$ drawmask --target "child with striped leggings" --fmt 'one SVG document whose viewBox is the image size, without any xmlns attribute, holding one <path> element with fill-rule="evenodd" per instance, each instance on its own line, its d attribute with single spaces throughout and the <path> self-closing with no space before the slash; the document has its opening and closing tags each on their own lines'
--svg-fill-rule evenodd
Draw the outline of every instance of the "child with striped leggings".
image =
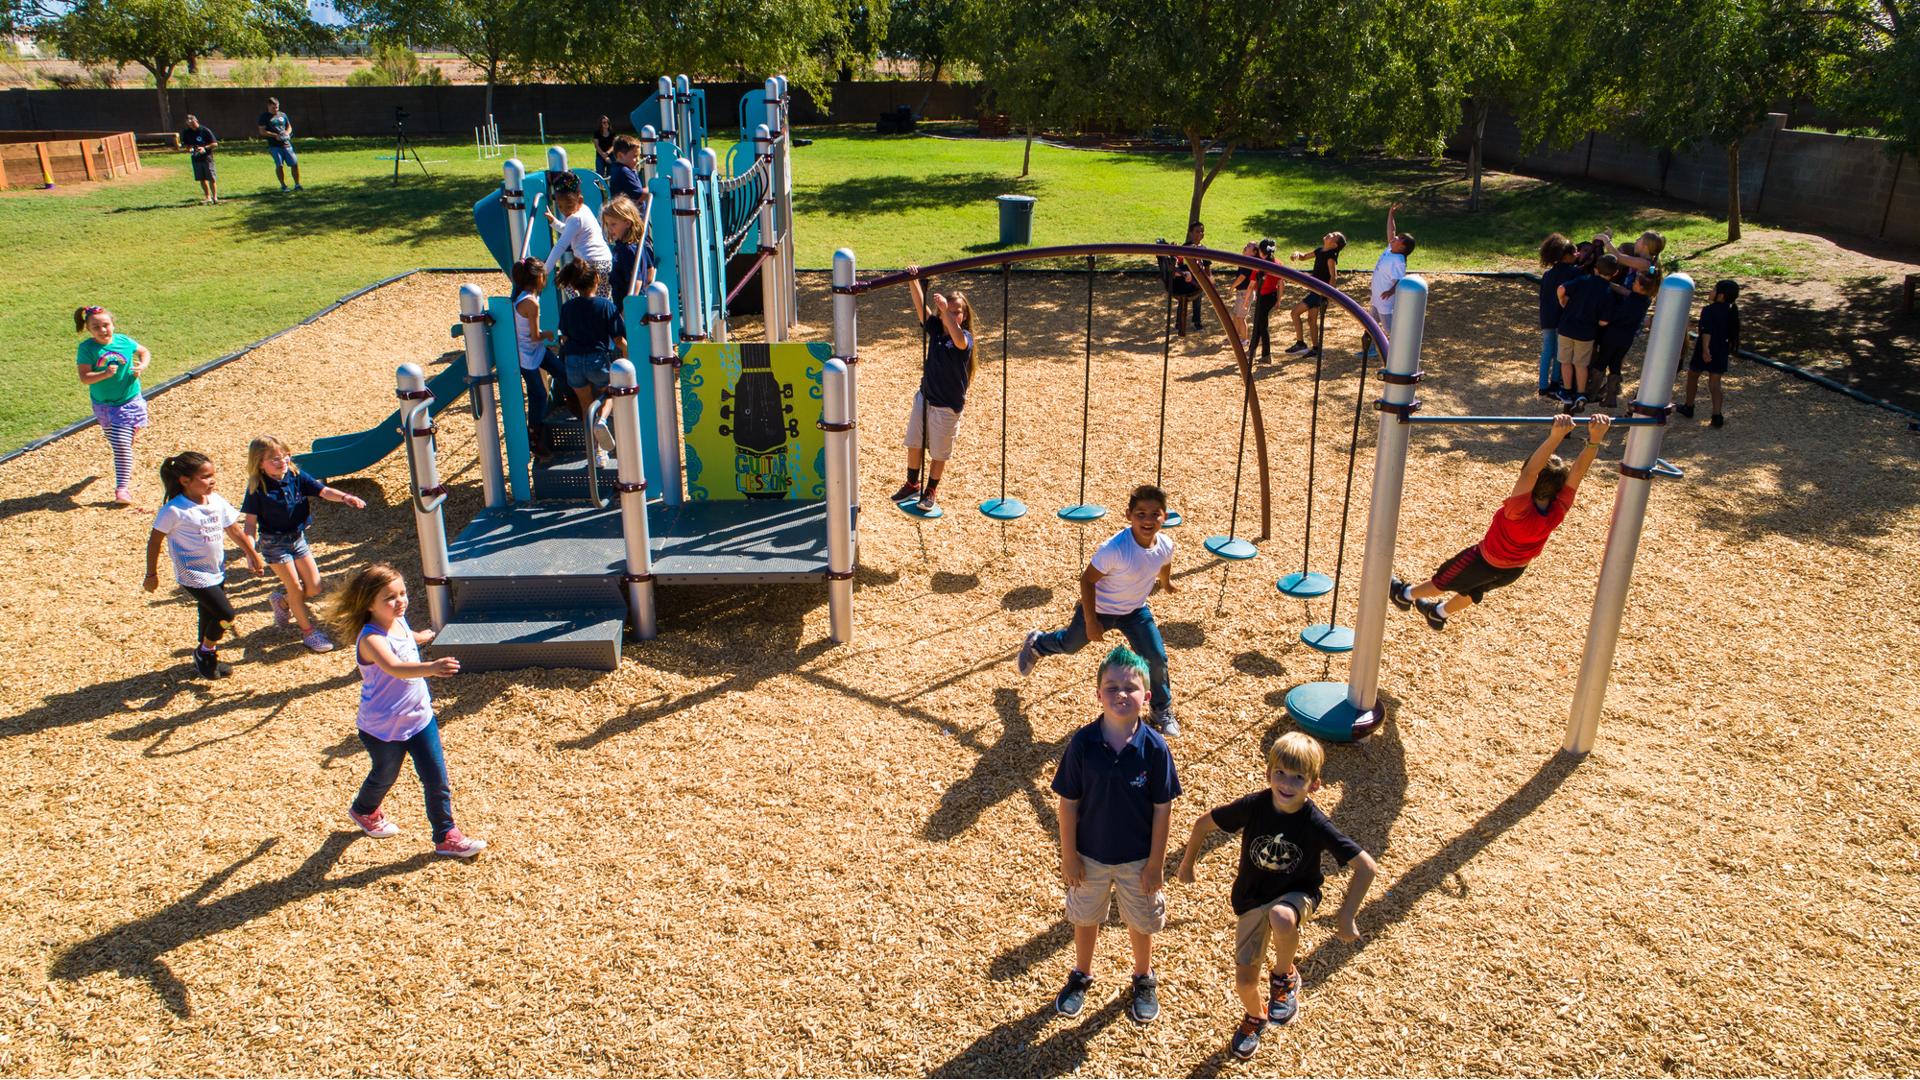
<svg viewBox="0 0 1920 1080">
<path fill-rule="evenodd" d="M 132 505 L 130 490 L 133 468 L 133 445 L 137 431 L 149 425 L 149 417 L 139 378 L 151 359 L 149 351 L 127 335 L 117 333 L 113 314 L 101 306 L 78 307 L 74 314 L 75 330 L 89 335 L 78 344 L 76 355 L 79 379 L 88 389 L 94 415 L 112 449 L 115 469 L 114 502 L 124 506 Z"/>
</svg>

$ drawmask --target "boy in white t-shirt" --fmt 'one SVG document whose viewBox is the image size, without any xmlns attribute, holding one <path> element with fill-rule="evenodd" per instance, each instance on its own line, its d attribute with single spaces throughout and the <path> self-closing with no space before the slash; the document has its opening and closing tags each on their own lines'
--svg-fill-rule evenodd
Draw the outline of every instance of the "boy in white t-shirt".
<svg viewBox="0 0 1920 1080">
<path fill-rule="evenodd" d="M 1130 526 L 1102 544 L 1095 552 L 1087 569 L 1080 576 L 1080 600 L 1068 625 L 1054 632 L 1029 631 L 1015 661 L 1020 675 L 1028 675 L 1040 656 L 1075 653 L 1092 641 L 1102 641 L 1107 631 L 1118 629 L 1149 666 L 1151 723 L 1165 737 L 1177 737 L 1180 728 L 1172 709 L 1167 654 L 1147 599 L 1156 591 L 1177 592 L 1170 575 L 1174 544 L 1165 531 L 1167 495 L 1155 485 L 1140 485 L 1130 493 L 1126 514 Z"/>
<path fill-rule="evenodd" d="M 1416 241 L 1411 233 L 1398 231 L 1396 224 L 1396 214 L 1401 204 L 1392 204 L 1387 215 L 1387 249 L 1380 257 L 1372 273 L 1370 302 L 1373 314 L 1383 328 L 1389 328 L 1398 282 L 1407 274 L 1407 259 L 1415 249 Z M 1378 351 L 1369 334 L 1364 337 L 1359 357 L 1366 359 Z"/>
</svg>

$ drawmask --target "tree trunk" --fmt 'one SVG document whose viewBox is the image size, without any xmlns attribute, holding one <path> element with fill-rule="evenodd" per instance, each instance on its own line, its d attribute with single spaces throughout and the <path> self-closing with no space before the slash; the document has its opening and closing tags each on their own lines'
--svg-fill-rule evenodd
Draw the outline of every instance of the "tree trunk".
<svg viewBox="0 0 1920 1080">
<path fill-rule="evenodd" d="M 168 92 L 172 71 L 171 66 L 163 70 L 157 67 L 150 67 L 149 69 L 154 78 L 158 100 L 161 131 L 175 131 L 171 118 L 170 102 Z"/>
<path fill-rule="evenodd" d="M 486 70 L 486 79 L 484 101 L 483 123 L 492 121 L 494 113 L 494 92 L 497 80 L 498 61 L 489 64 Z"/>
<path fill-rule="evenodd" d="M 1476 101 L 1474 105 L 1474 120 L 1468 165 L 1470 178 L 1469 212 L 1478 212 L 1481 208 L 1482 179 L 1484 163 L 1484 134 L 1486 122 L 1490 109 L 1490 101 Z"/>
<path fill-rule="evenodd" d="M 1193 159 L 1193 186 L 1188 223 L 1201 221 L 1200 214 L 1204 197 L 1211 184 L 1228 163 L 1237 147 L 1237 141 L 1229 141 L 1223 149 L 1219 162 L 1209 169 L 1205 166 L 1207 140 L 1198 132 L 1190 130 L 1186 132 Z"/>
<path fill-rule="evenodd" d="M 944 65 L 944 59 L 936 59 L 926 90 L 915 111 L 916 117 L 924 117 L 927 105 L 943 71 Z"/>
<path fill-rule="evenodd" d="M 1022 170 L 1019 177 L 1026 177 L 1030 174 L 1031 154 L 1033 142 L 1033 134 L 1030 126 L 1026 134 Z"/>
<path fill-rule="evenodd" d="M 1726 238 L 1728 242 L 1738 241 L 1741 237 L 1740 151 L 1739 142 L 1736 140 L 1728 145 L 1728 221 Z"/>
</svg>

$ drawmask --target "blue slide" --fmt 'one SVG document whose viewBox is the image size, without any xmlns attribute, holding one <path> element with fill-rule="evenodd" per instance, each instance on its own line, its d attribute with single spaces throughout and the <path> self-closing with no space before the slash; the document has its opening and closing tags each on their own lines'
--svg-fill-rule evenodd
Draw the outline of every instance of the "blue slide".
<svg viewBox="0 0 1920 1080">
<path fill-rule="evenodd" d="M 327 479 L 334 479 L 364 472 L 401 447 L 402 412 L 397 409 L 377 425 L 364 431 L 318 439 L 308 453 L 295 455 L 295 462 L 301 471 Z M 427 385 L 434 397 L 429 412 L 434 417 L 468 390 L 466 365 L 463 359 L 456 359 L 431 378 Z"/>
</svg>

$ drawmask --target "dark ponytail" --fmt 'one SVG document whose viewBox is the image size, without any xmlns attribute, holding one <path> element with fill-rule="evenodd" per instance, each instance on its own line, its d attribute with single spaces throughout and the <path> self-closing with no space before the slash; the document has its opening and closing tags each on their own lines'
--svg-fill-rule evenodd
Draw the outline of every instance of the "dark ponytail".
<svg viewBox="0 0 1920 1080">
<path fill-rule="evenodd" d="M 528 256 L 517 261 L 513 264 L 510 272 L 511 284 L 516 293 L 537 291 L 533 283 L 539 277 L 544 277 L 545 265 L 541 259 L 532 256 Z"/>
<path fill-rule="evenodd" d="M 105 312 L 104 307 L 88 305 L 75 308 L 74 314 L 75 332 L 84 332 L 88 321 L 93 314 Z"/>
<path fill-rule="evenodd" d="M 204 468 L 211 464 L 211 460 L 204 454 L 194 451 L 185 451 L 164 459 L 160 467 L 160 474 L 166 498 L 171 499 L 184 493 L 184 481 L 195 476 Z"/>
</svg>

